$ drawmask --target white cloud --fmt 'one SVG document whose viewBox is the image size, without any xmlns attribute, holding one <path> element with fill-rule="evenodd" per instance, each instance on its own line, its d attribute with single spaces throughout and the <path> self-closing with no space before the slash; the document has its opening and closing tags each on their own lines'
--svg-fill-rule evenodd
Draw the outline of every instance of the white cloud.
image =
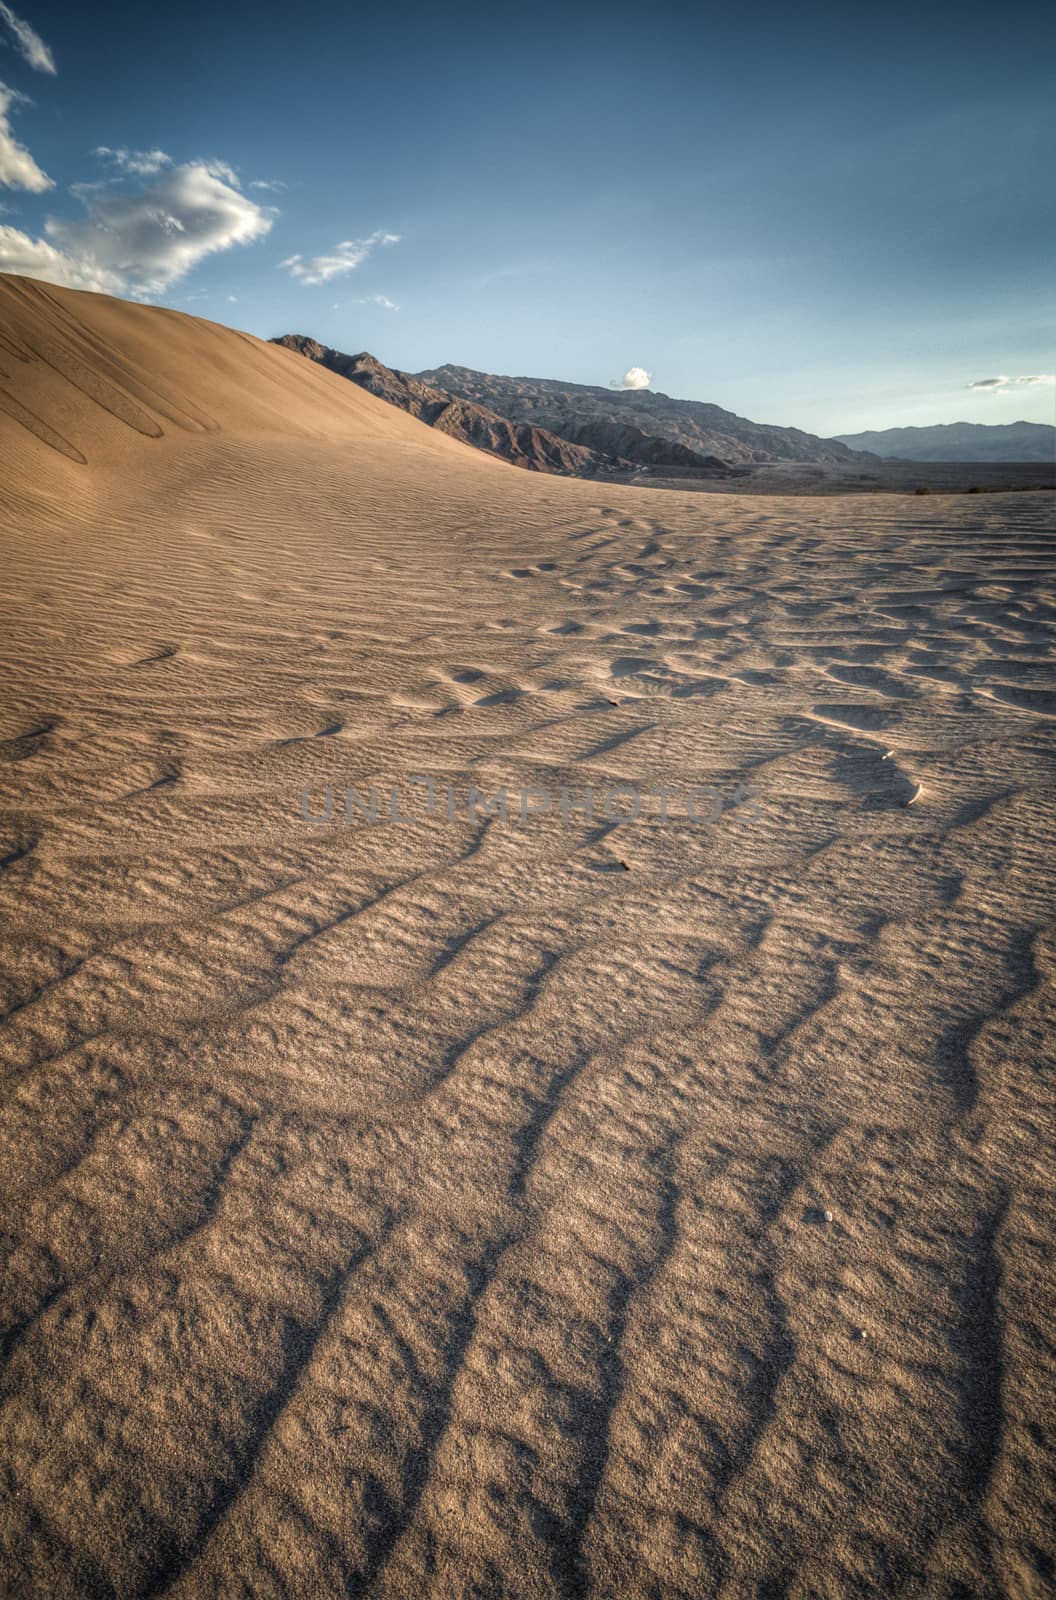
<svg viewBox="0 0 1056 1600">
<path fill-rule="evenodd" d="M 16 188 L 39 193 L 54 187 L 53 181 L 40 168 L 28 150 L 14 138 L 7 115 L 12 106 L 26 102 L 26 97 L 0 82 L 0 184 L 10 188 Z"/>
<path fill-rule="evenodd" d="M 287 184 L 281 180 L 251 180 L 248 185 L 249 189 L 254 189 L 271 192 L 281 192 L 286 190 Z"/>
<path fill-rule="evenodd" d="M 29 24 L 15 14 L 4 1 L 0 0 L 0 20 L 14 37 L 16 47 L 25 60 L 36 70 L 55 75 L 57 70 L 50 49 Z"/>
<path fill-rule="evenodd" d="M 631 367 L 621 378 L 613 380 L 608 387 L 619 390 L 639 390 L 648 389 L 652 381 L 651 374 L 641 367 Z"/>
<path fill-rule="evenodd" d="M 400 236 L 380 230 L 361 240 L 346 240 L 335 246 L 333 254 L 306 258 L 296 254 L 279 263 L 279 267 L 289 270 L 291 276 L 307 285 L 320 285 L 354 270 L 368 257 L 375 247 L 398 243 Z"/>
<path fill-rule="evenodd" d="M 1056 375 L 1048 374 L 1037 374 L 1039 375 L 999 376 L 973 381 L 966 386 L 968 390 L 993 394 L 1007 394 L 1012 387 L 1056 385 Z"/>
<path fill-rule="evenodd" d="M 9 227 L 0 228 L 0 269 L 75 287 L 146 296 L 160 294 L 210 254 L 251 242 L 268 233 L 273 217 L 218 174 L 231 172 L 220 164 L 196 162 L 170 167 L 152 184 L 131 195 L 108 189 L 80 193 L 88 213 L 84 220 L 49 218 L 45 225 L 46 240 L 36 239 Z"/>
<path fill-rule="evenodd" d="M 172 164 L 171 157 L 159 149 L 148 151 L 134 151 L 123 147 L 113 148 L 99 145 L 93 152 L 96 156 L 109 159 L 122 171 L 138 175 L 153 175 Z"/>
<path fill-rule="evenodd" d="M 10 226 L 0 225 L 0 271 L 40 279 L 63 286 L 120 294 L 123 285 L 116 276 L 86 262 L 76 262 L 43 240 L 34 238 Z"/>
<path fill-rule="evenodd" d="M 358 304 L 371 304 L 386 310 L 397 311 L 401 308 L 385 295 L 379 293 L 357 299 L 351 303 Z"/>
</svg>

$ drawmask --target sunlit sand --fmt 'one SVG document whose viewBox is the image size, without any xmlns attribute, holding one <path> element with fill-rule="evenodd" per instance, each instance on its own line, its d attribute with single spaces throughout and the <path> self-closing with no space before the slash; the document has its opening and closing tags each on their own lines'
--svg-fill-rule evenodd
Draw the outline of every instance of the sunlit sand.
<svg viewBox="0 0 1056 1600">
<path fill-rule="evenodd" d="M 1049 496 L 711 497 L 532 476 L 451 440 L 290 352 L 175 312 L 0 279 L 0 510 L 3 522 L 0 1216 L 4 1570 L 21 1595 L 663 1597 L 1038 1596 L 1051 1591 L 1055 1557 L 1051 1432 L 1053 1166 L 1053 531 Z M 431 817 L 409 799 L 419 776 L 466 791 L 753 790 L 712 821 L 572 815 Z M 412 821 L 304 821 L 301 796 L 403 792 Z"/>
</svg>

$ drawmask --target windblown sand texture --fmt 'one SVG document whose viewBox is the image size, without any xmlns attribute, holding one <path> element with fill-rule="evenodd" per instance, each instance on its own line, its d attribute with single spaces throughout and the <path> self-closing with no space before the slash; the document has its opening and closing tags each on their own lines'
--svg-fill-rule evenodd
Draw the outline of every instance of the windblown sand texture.
<svg viewBox="0 0 1056 1600">
<path fill-rule="evenodd" d="M 535 477 L 470 450 L 291 353 L 204 321 L 10 278 L 0 280 L 0 455 L 3 463 L 2 964 L 0 1467 L 3 1593 L 38 1597 L 456 1597 L 774 1600 L 884 1596 L 1037 1600 L 1055 1588 L 1053 1035 L 1054 920 L 1052 500 L 1047 495 L 791 499 L 648 492 Z M 728 809 L 716 824 L 497 819 L 316 826 L 300 818 L 300 788 L 395 786 L 423 773 L 457 786 L 754 785 L 760 814 Z"/>
</svg>

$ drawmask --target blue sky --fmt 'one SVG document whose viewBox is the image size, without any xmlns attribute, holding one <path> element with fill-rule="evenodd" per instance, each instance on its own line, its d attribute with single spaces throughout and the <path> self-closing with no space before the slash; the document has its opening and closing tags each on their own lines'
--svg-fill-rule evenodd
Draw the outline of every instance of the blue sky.
<svg viewBox="0 0 1056 1600">
<path fill-rule="evenodd" d="M 605 384 L 638 365 L 668 394 L 713 401 L 760 421 L 795 424 L 820 433 L 944 421 L 1054 420 L 1054 395 L 1055 359 L 1052 74 L 1056 29 L 1050 6 L 713 6 L 701 4 L 534 6 L 185 4 L 169 13 L 135 3 L 89 8 L 46 0 L 0 3 L 0 268 L 170 304 L 266 336 L 295 330 L 413 371 L 449 361 L 490 370 Z"/>
</svg>

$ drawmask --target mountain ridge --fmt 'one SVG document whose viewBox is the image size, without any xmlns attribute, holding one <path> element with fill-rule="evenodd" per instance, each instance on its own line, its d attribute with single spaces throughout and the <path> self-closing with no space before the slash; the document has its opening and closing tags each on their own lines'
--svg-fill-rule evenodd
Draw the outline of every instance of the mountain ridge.
<svg viewBox="0 0 1056 1600">
<path fill-rule="evenodd" d="M 659 441 L 696 455 L 714 456 L 736 466 L 766 461 L 850 462 L 859 454 L 838 440 L 827 440 L 793 427 L 756 423 L 709 402 L 677 399 L 655 390 L 622 391 L 552 379 L 500 376 L 449 364 L 414 374 L 417 379 L 443 387 L 448 392 L 487 405 L 518 422 L 531 421 L 590 448 L 616 450 L 643 465 L 656 465 L 657 446 L 642 441 Z M 679 466 L 677 459 L 665 464 Z"/>
<path fill-rule="evenodd" d="M 623 392 L 558 380 L 502 377 L 451 364 L 414 373 L 388 367 L 366 351 L 350 356 L 304 334 L 284 334 L 271 341 L 322 365 L 451 436 L 530 470 L 584 477 L 661 475 L 674 477 L 719 479 L 744 476 L 754 463 L 852 463 L 862 456 L 836 440 L 825 440 L 799 429 L 753 422 L 708 402 L 681 401 L 656 391 Z"/>
<path fill-rule="evenodd" d="M 388 367 L 367 352 L 345 354 L 305 335 L 287 334 L 270 341 L 309 359 L 417 418 L 428 426 L 527 470 L 560 475 L 591 477 L 635 471 L 633 462 L 608 456 L 532 424 L 514 423 L 484 406 L 447 393 L 405 372 Z"/>
<path fill-rule="evenodd" d="M 1002 461 L 1019 462 L 1056 460 L 1056 426 L 1021 420 L 1006 424 L 988 424 L 959 421 L 955 423 L 900 427 L 833 436 L 840 442 L 885 458 L 926 461 Z"/>
</svg>

